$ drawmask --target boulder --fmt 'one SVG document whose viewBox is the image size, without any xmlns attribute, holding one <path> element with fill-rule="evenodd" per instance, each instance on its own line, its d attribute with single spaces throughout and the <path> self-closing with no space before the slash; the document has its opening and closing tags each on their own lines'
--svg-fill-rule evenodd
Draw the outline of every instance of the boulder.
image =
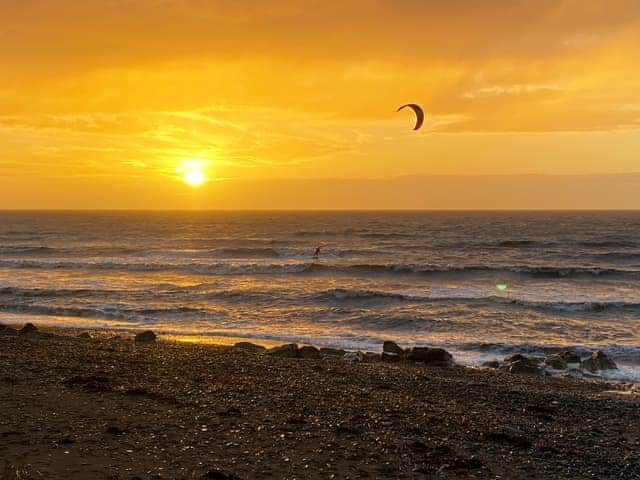
<svg viewBox="0 0 640 480">
<path fill-rule="evenodd" d="M 418 347 L 413 347 L 408 355 L 408 359 L 415 362 L 422 362 L 429 365 L 447 365 L 453 363 L 453 358 L 451 354 L 442 348 Z"/>
<path fill-rule="evenodd" d="M 266 351 L 266 354 L 271 355 L 277 357 L 289 358 L 293 358 L 297 357 L 298 348 L 297 344 L 287 344 L 278 346 L 271 348 Z"/>
<path fill-rule="evenodd" d="M 147 330 L 142 332 L 135 335 L 134 340 L 137 343 L 153 343 L 155 342 L 157 338 L 154 332 L 150 330 Z"/>
<path fill-rule="evenodd" d="M 566 350 L 557 355 L 566 363 L 579 363 L 581 362 L 581 358 L 579 354 L 572 350 Z"/>
<path fill-rule="evenodd" d="M 338 349 L 330 348 L 322 347 L 324 348 L 320 348 L 319 353 L 323 356 L 331 356 L 342 357 L 346 352 L 342 349 Z"/>
<path fill-rule="evenodd" d="M 544 359 L 544 364 L 549 367 L 556 370 L 564 370 L 567 368 L 567 364 L 565 360 L 559 355 L 552 355 Z"/>
<path fill-rule="evenodd" d="M 358 351 L 359 352 L 347 352 L 342 356 L 341 360 L 346 363 L 350 363 L 361 362 L 364 360 L 364 355 L 362 352 Z"/>
<path fill-rule="evenodd" d="M 610 370 L 617 369 L 617 366 L 614 361 L 609 358 L 603 351 L 599 350 L 592 353 L 591 357 L 584 360 L 581 364 L 582 368 L 591 372 L 595 372 L 601 370 Z"/>
<path fill-rule="evenodd" d="M 82 332 L 76 337 L 83 339 L 90 339 L 92 338 L 89 332 Z"/>
<path fill-rule="evenodd" d="M 320 352 L 316 347 L 312 346 L 303 346 L 297 351 L 297 355 L 299 358 L 310 359 L 317 359 L 321 357 Z"/>
<path fill-rule="evenodd" d="M 405 354 L 405 352 L 399 345 L 392 341 L 384 341 L 383 346 L 383 353 L 387 353 L 395 355 L 401 356 Z"/>
<path fill-rule="evenodd" d="M 486 361 L 481 364 L 481 366 L 487 368 L 498 369 L 500 366 L 500 362 L 497 360 L 492 360 L 490 361 Z"/>
<path fill-rule="evenodd" d="M 19 331 L 19 335 L 28 335 L 35 334 L 38 332 L 38 328 L 34 325 L 31 323 L 26 323 Z"/>
<path fill-rule="evenodd" d="M 517 374 L 542 375 L 544 371 L 538 363 L 530 359 L 524 358 L 511 363 L 508 370 L 510 373 Z"/>
<path fill-rule="evenodd" d="M 5 327 L 1 330 L 0 331 L 0 335 L 7 336 L 16 336 L 19 334 L 17 330 L 15 328 L 9 327 Z"/>
<path fill-rule="evenodd" d="M 238 342 L 233 345 L 233 348 L 255 352 L 267 350 L 264 346 L 252 343 L 253 342 Z"/>
</svg>

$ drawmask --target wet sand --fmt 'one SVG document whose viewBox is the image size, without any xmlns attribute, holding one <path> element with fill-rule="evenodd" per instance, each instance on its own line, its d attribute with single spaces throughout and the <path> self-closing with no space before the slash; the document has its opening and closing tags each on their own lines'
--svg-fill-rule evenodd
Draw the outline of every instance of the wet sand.
<svg viewBox="0 0 640 480">
<path fill-rule="evenodd" d="M 101 332 L 91 339 L 78 338 L 75 330 L 42 329 L 45 333 L 21 336 L 0 336 L 0 468 L 0 479 L 185 479 L 202 478 L 225 479 L 435 478 L 518 479 L 640 479 L 640 397 L 616 384 L 514 374 L 461 367 L 430 367 L 418 364 L 377 362 L 347 364 L 329 356 L 318 359 L 278 358 L 222 346 L 162 341 L 144 346 L 127 339 L 112 340 L 123 332 Z"/>
</svg>

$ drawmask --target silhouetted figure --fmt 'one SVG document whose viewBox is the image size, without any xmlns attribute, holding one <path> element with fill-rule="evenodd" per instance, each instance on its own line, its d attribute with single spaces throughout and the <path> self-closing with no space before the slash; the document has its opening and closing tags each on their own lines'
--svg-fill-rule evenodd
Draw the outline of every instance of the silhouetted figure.
<svg viewBox="0 0 640 480">
<path fill-rule="evenodd" d="M 318 259 L 320 254 L 321 248 L 322 247 L 318 246 L 315 251 L 314 255 L 313 256 L 314 259 Z"/>
</svg>

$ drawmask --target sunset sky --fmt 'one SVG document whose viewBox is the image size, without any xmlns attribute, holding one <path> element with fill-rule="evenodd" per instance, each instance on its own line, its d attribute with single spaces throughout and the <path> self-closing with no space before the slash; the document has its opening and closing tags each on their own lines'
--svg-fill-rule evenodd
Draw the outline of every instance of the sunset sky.
<svg viewBox="0 0 640 480">
<path fill-rule="evenodd" d="M 494 1 L 350 0 L 335 2 L 304 0 L 221 1 L 189 0 L 0 0 L 0 208 L 640 208 L 640 21 L 639 0 Z M 422 104 L 427 115 L 423 129 L 414 133 L 411 112 L 394 110 L 408 101 Z"/>
</svg>

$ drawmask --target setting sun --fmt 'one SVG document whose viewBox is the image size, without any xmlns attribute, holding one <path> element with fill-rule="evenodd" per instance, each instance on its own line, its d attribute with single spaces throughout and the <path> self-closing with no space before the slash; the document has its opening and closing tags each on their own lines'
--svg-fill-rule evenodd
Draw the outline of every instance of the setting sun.
<svg viewBox="0 0 640 480">
<path fill-rule="evenodd" d="M 203 184 L 205 180 L 204 174 L 200 168 L 196 167 L 192 167 L 186 171 L 183 177 L 183 181 L 188 184 L 192 186 L 199 186 Z"/>
<path fill-rule="evenodd" d="M 200 186 L 206 182 L 207 178 L 205 174 L 204 165 L 203 161 L 191 160 L 185 160 L 176 170 L 181 176 L 181 180 L 185 183 L 193 187 Z"/>
</svg>

